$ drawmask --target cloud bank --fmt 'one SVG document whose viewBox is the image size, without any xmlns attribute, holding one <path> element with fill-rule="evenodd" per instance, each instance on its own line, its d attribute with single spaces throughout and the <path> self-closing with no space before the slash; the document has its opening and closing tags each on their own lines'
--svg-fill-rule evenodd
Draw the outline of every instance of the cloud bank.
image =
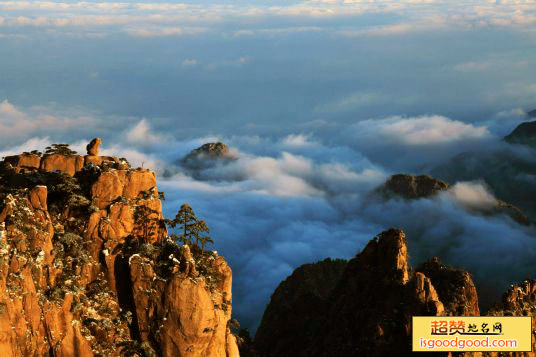
<svg viewBox="0 0 536 357">
<path fill-rule="evenodd" d="M 302 0 L 216 3 L 209 0 L 199 2 L 33 1 L 0 1 L 0 44 L 5 51 L 0 58 L 0 157 L 64 141 L 83 154 L 87 141 L 96 136 L 104 138 L 103 154 L 127 157 L 133 165 L 157 170 L 160 188 L 166 192 L 165 212 L 170 217 L 186 201 L 209 223 L 218 251 L 228 259 L 234 271 L 234 310 L 242 325 L 254 329 L 275 286 L 299 265 L 327 257 L 350 258 L 381 230 L 397 225 L 407 232 L 413 264 L 437 254 L 447 262 L 471 270 L 480 286 L 492 285 L 488 291 L 501 292 L 510 283 L 530 275 L 534 252 L 533 227 L 522 227 L 505 215 L 483 215 L 479 212 L 502 200 L 518 203 L 527 213 L 535 214 L 536 166 L 533 150 L 503 143 L 500 138 L 511 131 L 534 105 L 534 31 L 536 4 L 531 0 L 469 1 L 411 0 Z M 398 172 L 431 173 L 452 183 L 451 189 L 435 197 L 413 201 L 380 199 L 373 191 L 390 175 Z M 228 143 L 236 159 L 187 171 L 178 163 L 189 151 L 205 143 L 218 141 Z"/>
<path fill-rule="evenodd" d="M 260 2 L 253 5 L 246 2 L 235 2 L 224 4 L 205 2 L 201 4 L 166 2 L 62 2 L 40 1 L 5 1 L 0 4 L 0 26 L 9 28 L 26 27 L 64 28 L 77 27 L 92 28 L 99 27 L 116 26 L 135 37 L 173 36 L 186 34 L 181 24 L 195 24 L 202 27 L 208 26 L 215 30 L 230 22 L 240 24 L 242 28 L 231 32 L 242 35 L 253 33 L 271 35 L 279 33 L 283 34 L 291 29 L 301 29 L 298 31 L 317 31 L 321 28 L 346 36 L 383 36 L 426 31 L 454 26 L 468 29 L 476 27 L 505 27 L 512 28 L 536 24 L 536 7 L 533 2 L 486 1 L 460 2 L 449 2 L 447 12 L 444 1 L 399 1 L 395 2 L 384 0 L 369 1 L 347 0 L 312 0 L 314 1 Z M 371 15 L 377 16 L 386 14 L 396 16 L 400 21 L 393 24 L 372 24 L 364 27 L 340 26 L 334 27 L 324 21 Z M 250 26 L 253 20 L 269 23 L 279 22 L 291 18 L 298 26 L 283 26 L 260 29 Z M 314 26 L 308 25 L 311 19 L 320 21 Z M 153 26 L 152 30 L 143 29 L 144 26 Z M 154 26 L 163 26 L 159 30 Z"/>
<path fill-rule="evenodd" d="M 487 185 L 480 181 L 458 181 L 448 190 L 435 197 L 410 201 L 394 198 L 386 200 L 373 192 L 391 173 L 427 166 L 433 159 L 437 165 L 448 162 L 462 150 L 485 144 L 499 149 L 504 145 L 484 126 L 476 126 L 440 116 L 382 118 L 356 122 L 347 133 L 340 134 L 335 143 L 314 132 L 286 134 L 271 137 L 255 136 L 207 136 L 187 140 L 177 139 L 169 132 L 156 130 L 148 119 L 138 120 L 126 127 L 119 124 L 103 143 L 103 153 L 128 157 L 133 164 L 152 168 L 160 172 L 159 187 L 166 192 L 165 214 L 172 217 L 184 201 L 190 203 L 198 215 L 208 222 L 215 242 L 214 248 L 227 258 L 234 271 L 234 313 L 243 325 L 254 330 L 275 287 L 299 265 L 327 258 L 351 258 L 377 233 L 390 227 L 400 227 L 407 232 L 412 263 L 416 264 L 433 256 L 438 256 L 448 263 L 467 269 L 473 273 L 479 286 L 492 293 L 487 300 L 495 298 L 511 283 L 531 275 L 536 251 L 534 228 L 521 226 L 505 215 L 482 215 L 477 211 L 496 205 L 497 198 Z M 178 160 L 204 142 L 223 141 L 230 145 L 236 159 L 201 168 L 195 174 L 181 167 Z M 20 130 L 20 145 L 3 147 L 0 156 L 32 149 L 40 149 L 54 141 L 46 137 L 32 137 L 32 131 Z M 4 100 L 1 105 L 4 125 L 15 117 L 28 121 L 39 120 L 40 114 L 29 120 L 31 110 L 23 110 Z M 73 142 L 68 139 L 74 129 L 54 127 L 57 135 L 81 151 L 89 135 Z M 433 156 L 418 154 L 423 148 L 428 152 L 443 154 Z M 386 156 L 395 156 L 397 160 L 388 160 Z"/>
</svg>

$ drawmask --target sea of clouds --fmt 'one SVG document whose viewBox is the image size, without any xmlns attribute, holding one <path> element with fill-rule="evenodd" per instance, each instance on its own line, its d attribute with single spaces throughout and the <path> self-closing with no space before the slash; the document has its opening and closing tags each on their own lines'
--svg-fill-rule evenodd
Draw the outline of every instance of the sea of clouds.
<svg viewBox="0 0 536 357">
<path fill-rule="evenodd" d="M 407 233 L 412 265 L 436 255 L 447 263 L 470 270 L 481 288 L 495 298 L 513 282 L 534 276 L 534 260 L 536 256 L 536 242 L 534 228 L 519 225 L 506 215 L 481 215 L 478 211 L 494 205 L 498 201 L 492 189 L 477 177 L 470 180 L 456 180 L 456 172 L 450 172 L 451 189 L 432 198 L 409 201 L 395 198 L 387 200 L 373 193 L 393 173 L 423 174 L 441 168 L 448 171 L 457 155 L 470 152 L 488 156 L 506 152 L 536 165 L 534 153 L 529 149 L 503 142 L 497 126 L 512 128 L 523 119 L 523 111 L 512 111 L 507 126 L 503 119 L 492 119 L 477 125 L 438 115 L 411 117 L 397 116 L 357 121 L 348 125 L 318 124 L 301 133 L 292 127 L 281 129 L 279 135 L 220 135 L 182 139 L 175 137 L 173 132 L 153 129 L 150 120 L 129 118 L 120 121 L 96 119 L 92 116 L 61 112 L 49 107 L 20 108 L 5 99 L 0 104 L 0 126 L 3 140 L 0 156 L 46 147 L 54 142 L 66 142 L 79 152 L 84 154 L 86 143 L 95 135 L 103 136 L 102 154 L 127 157 L 132 165 L 148 167 L 159 172 L 159 189 L 166 193 L 165 214 L 170 218 L 185 201 L 192 206 L 198 216 L 207 221 L 215 243 L 214 248 L 228 260 L 234 272 L 233 299 L 234 316 L 245 326 L 255 330 L 273 289 L 299 265 L 328 257 L 349 259 L 354 256 L 377 234 L 390 227 L 400 227 Z M 226 142 L 235 160 L 222 161 L 193 171 L 181 168 L 180 159 L 204 142 Z M 87 124 L 83 129 L 78 125 L 82 120 Z"/>
<path fill-rule="evenodd" d="M 216 2 L 212 0 L 66 1 L 24 1 L 0 1 L 0 157 L 45 147 L 53 143 L 68 143 L 82 154 L 88 141 L 97 136 L 103 138 L 102 154 L 126 157 L 132 164 L 157 170 L 160 189 L 166 192 L 165 214 L 172 217 L 183 202 L 188 202 L 208 224 L 218 252 L 226 257 L 234 271 L 233 310 L 242 325 L 254 330 L 275 287 L 299 265 L 325 258 L 351 258 L 380 231 L 396 225 L 406 231 L 413 265 L 433 256 L 472 272 L 480 288 L 494 300 L 511 283 L 534 275 L 535 242 L 533 228 L 521 226 L 505 215 L 485 216 L 477 213 L 500 199 L 517 203 L 528 213 L 535 215 L 536 167 L 534 150 L 504 143 L 501 139 L 525 118 L 525 110 L 533 106 L 536 89 L 534 82 L 536 3 L 532 0 L 486 0 L 464 1 L 422 0 L 273 0 Z M 379 198 L 374 192 L 391 174 L 403 172 L 416 174 L 431 173 L 452 183 L 452 188 L 436 197 L 411 201 Z M 180 166 L 179 160 L 201 144 L 220 141 L 229 145 L 235 159 L 189 172 Z"/>
</svg>

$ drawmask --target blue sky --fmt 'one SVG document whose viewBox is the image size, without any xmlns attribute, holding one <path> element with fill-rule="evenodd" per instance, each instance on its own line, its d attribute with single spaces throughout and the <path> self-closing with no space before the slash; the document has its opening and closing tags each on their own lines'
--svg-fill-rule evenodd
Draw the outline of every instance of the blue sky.
<svg viewBox="0 0 536 357">
<path fill-rule="evenodd" d="M 96 135 L 104 139 L 104 149 L 169 175 L 159 183 L 168 194 L 165 207 L 170 216 L 184 202 L 189 202 L 212 228 L 217 250 L 228 258 L 234 270 L 234 311 L 243 324 L 254 329 L 275 286 L 300 264 L 328 257 L 351 258 L 373 235 L 394 224 L 408 230 L 414 261 L 437 254 L 450 262 L 473 269 L 478 278 L 497 272 L 505 285 L 513 279 L 524 278 L 536 247 L 528 237 L 532 234 L 504 217 L 480 217 L 470 210 L 471 202 L 493 202 L 493 190 L 478 183 L 464 183 L 441 198 L 416 202 L 369 202 L 368 193 L 394 172 L 426 173 L 462 152 L 474 150 L 507 150 L 500 138 L 525 119 L 525 112 L 536 107 L 536 2 L 528 0 L 488 0 L 460 1 L 414 0 L 388 1 L 380 0 L 244 1 L 165 1 L 125 2 L 102 1 L 66 2 L 40 1 L 0 1 L 0 154 L 42 148 L 53 142 L 68 142 L 82 153 L 85 143 Z M 196 146 L 215 139 L 228 143 L 241 159 L 231 165 L 207 169 L 196 179 L 181 170 L 176 161 Z M 489 253 L 501 257 L 508 237 L 512 237 L 510 249 L 525 255 L 516 262 L 505 261 L 497 269 L 477 258 L 484 253 L 478 243 L 487 242 Z M 529 155 L 521 149 L 507 147 L 518 155 Z M 489 243 L 490 234 L 499 232 L 501 236 Z M 425 211 L 430 220 L 420 219 Z M 505 268 L 512 263 L 519 269 Z"/>
</svg>

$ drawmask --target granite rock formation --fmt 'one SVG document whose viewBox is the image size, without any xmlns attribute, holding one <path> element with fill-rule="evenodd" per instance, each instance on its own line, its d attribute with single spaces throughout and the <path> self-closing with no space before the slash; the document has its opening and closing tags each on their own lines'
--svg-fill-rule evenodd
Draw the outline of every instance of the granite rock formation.
<svg viewBox="0 0 536 357">
<path fill-rule="evenodd" d="M 230 333 L 232 271 L 223 258 L 212 252 L 195 254 L 196 273 L 186 270 L 187 262 L 180 247 L 167 238 L 155 173 L 145 169 L 131 169 L 125 159 L 97 156 L 100 140 L 96 139 L 88 147 L 88 156 L 30 153 L 7 157 L 0 164 L 0 353 L 7 356 L 238 356 L 236 337 Z"/>
<path fill-rule="evenodd" d="M 442 301 L 428 276 L 420 272 L 412 273 L 409 263 L 405 234 L 400 230 L 392 229 L 382 233 L 369 242 L 362 252 L 346 263 L 329 261 L 318 262 L 316 267 L 301 267 L 276 289 L 266 310 L 255 338 L 255 346 L 260 356 L 342 356 L 375 355 L 389 356 L 402 355 L 411 351 L 411 315 L 426 315 L 439 316 L 447 314 L 444 306 L 451 304 L 447 297 Z M 287 327 L 288 320 L 279 315 L 286 311 L 292 311 L 291 326 Z M 306 323 L 308 328 L 302 329 L 291 328 Z M 315 284 L 301 282 L 304 277 Z M 478 306 L 477 299 L 470 304 Z"/>
<path fill-rule="evenodd" d="M 200 178 L 196 171 L 212 167 L 219 163 L 226 163 L 237 158 L 230 152 L 229 148 L 226 144 L 219 142 L 216 143 L 207 143 L 193 150 L 178 162 L 183 168 L 192 171 L 192 173 L 196 178 Z"/>
<path fill-rule="evenodd" d="M 389 178 L 381 189 L 385 194 L 393 194 L 408 199 L 426 198 L 434 195 L 449 188 L 449 184 L 445 182 L 427 175 L 421 175 L 417 176 L 405 174 L 396 174 Z"/>
<path fill-rule="evenodd" d="M 348 262 L 327 260 L 300 267 L 276 288 L 265 311 L 254 341 L 254 347 L 247 351 L 251 356 L 401 356 L 411 353 L 411 316 L 480 316 L 478 295 L 470 273 L 445 265 L 435 257 L 421 264 L 413 272 L 408 262 L 408 254 L 404 232 L 391 228 L 371 240 L 363 250 Z M 536 327 L 536 280 L 527 280 L 511 286 L 500 301 L 482 315 L 491 316 L 531 316 Z M 536 331 L 532 333 L 532 352 L 506 353 L 488 352 L 442 353 L 437 355 L 450 356 L 536 356 Z"/>
<path fill-rule="evenodd" d="M 90 141 L 90 143 L 86 146 L 88 156 L 98 156 L 99 154 L 100 145 L 102 142 L 103 141 L 99 138 L 95 138 Z"/>
<path fill-rule="evenodd" d="M 444 302 L 444 306 L 446 315 L 453 316 L 480 316 L 477 291 L 471 276 L 468 272 L 448 266 L 442 263 L 439 258 L 435 257 L 417 267 L 416 271 L 421 273 L 430 278 L 430 279 L 438 294 L 439 299 Z"/>
<path fill-rule="evenodd" d="M 198 148 L 193 150 L 188 154 L 187 158 L 198 157 L 205 157 L 214 159 L 217 158 L 223 158 L 229 156 L 229 150 L 228 146 L 220 142 L 215 143 L 207 143 Z"/>
</svg>

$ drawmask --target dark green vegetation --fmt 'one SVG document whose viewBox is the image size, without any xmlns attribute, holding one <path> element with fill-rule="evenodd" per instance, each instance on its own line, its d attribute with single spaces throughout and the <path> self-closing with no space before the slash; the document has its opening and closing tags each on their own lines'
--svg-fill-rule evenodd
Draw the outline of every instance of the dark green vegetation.
<svg viewBox="0 0 536 357">
<path fill-rule="evenodd" d="M 68 144 L 53 144 L 50 146 L 46 147 L 45 152 L 45 154 L 51 154 L 70 155 L 75 155 L 78 153 L 75 151 L 70 149 Z"/>
<path fill-rule="evenodd" d="M 173 220 L 166 220 L 166 224 L 173 229 L 178 227 L 180 234 L 173 233 L 171 236 L 172 239 L 183 244 L 187 244 L 193 247 L 200 248 L 202 253 L 204 251 L 205 245 L 214 242 L 207 233 L 209 233 L 209 229 L 205 221 L 197 218 L 193 210 L 189 205 L 185 203 L 180 208 Z"/>
</svg>

